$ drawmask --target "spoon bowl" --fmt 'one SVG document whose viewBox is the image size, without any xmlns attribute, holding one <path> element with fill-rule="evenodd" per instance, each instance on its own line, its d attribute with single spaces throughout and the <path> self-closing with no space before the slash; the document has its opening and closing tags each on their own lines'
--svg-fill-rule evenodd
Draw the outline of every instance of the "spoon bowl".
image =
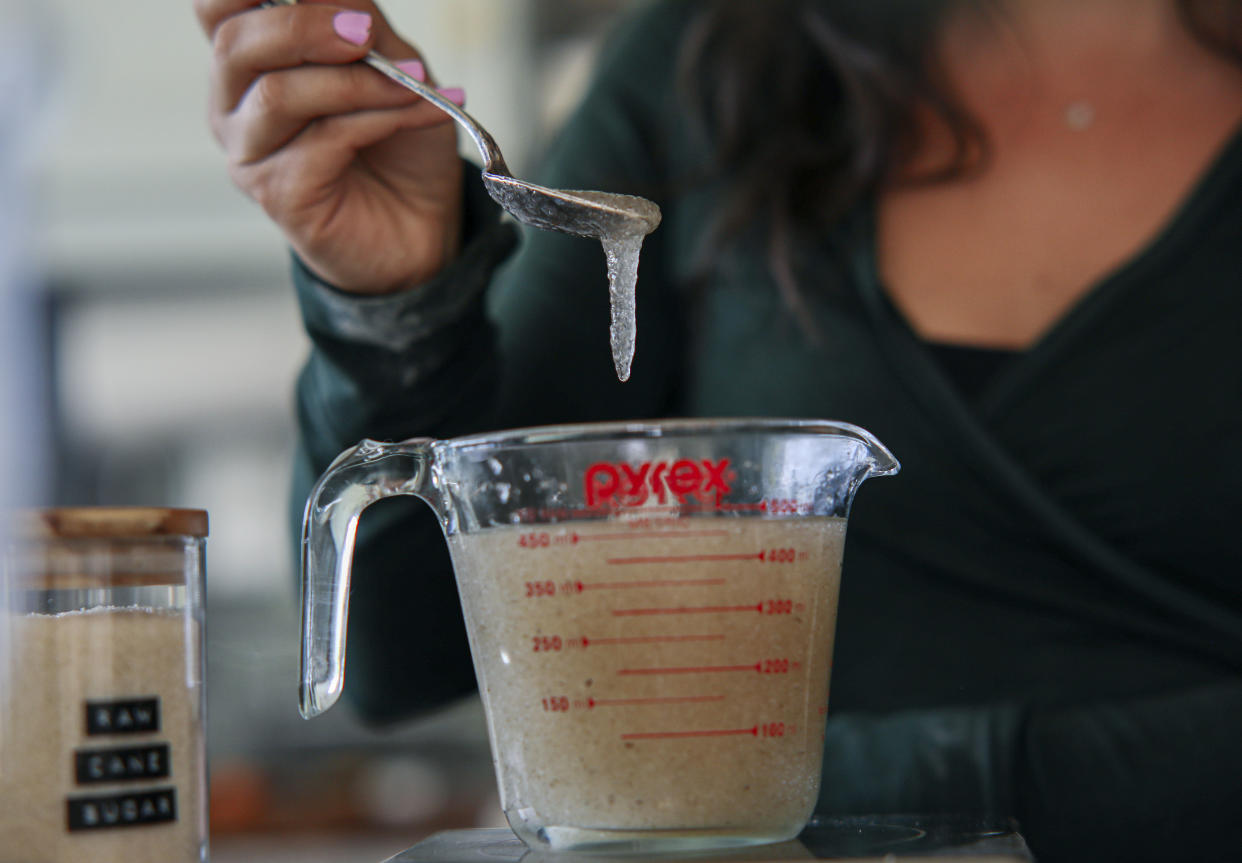
<svg viewBox="0 0 1242 863">
<path fill-rule="evenodd" d="M 600 239 L 617 236 L 646 236 L 659 225 L 661 218 L 659 207 L 647 199 L 635 196 L 594 191 L 553 189 L 517 179 L 509 175 L 483 171 L 483 182 L 490 196 L 504 209 L 520 221 L 533 227 Z"/>
</svg>

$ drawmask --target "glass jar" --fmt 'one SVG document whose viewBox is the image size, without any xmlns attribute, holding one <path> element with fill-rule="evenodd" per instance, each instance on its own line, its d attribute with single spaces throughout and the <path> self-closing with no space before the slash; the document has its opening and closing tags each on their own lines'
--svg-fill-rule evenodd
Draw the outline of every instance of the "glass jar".
<svg viewBox="0 0 1242 863">
<path fill-rule="evenodd" d="M 63 508 L 19 513 L 10 521 L 0 586 L 0 795 L 0 863 L 184 863 L 207 860 L 207 793 L 204 736 L 204 614 L 206 513 L 200 510 L 126 507 L 122 508 Z"/>
</svg>

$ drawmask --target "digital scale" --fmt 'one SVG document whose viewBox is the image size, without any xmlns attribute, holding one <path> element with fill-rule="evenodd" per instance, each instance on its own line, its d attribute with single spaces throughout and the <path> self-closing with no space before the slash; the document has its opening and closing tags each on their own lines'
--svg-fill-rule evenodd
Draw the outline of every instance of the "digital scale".
<svg viewBox="0 0 1242 863">
<path fill-rule="evenodd" d="M 791 860 L 847 859 L 858 861 L 892 861 L 933 857 L 943 862 L 959 860 L 971 863 L 1033 863 L 1034 859 L 1012 820 L 943 815 L 914 816 L 890 815 L 814 818 L 796 840 L 776 844 L 662 857 L 630 856 L 624 858 L 632 863 L 660 860 L 723 863 L 767 863 Z M 434 835 L 384 863 L 554 863 L 615 863 L 623 858 L 617 855 L 554 854 L 532 851 L 507 828 L 492 828 L 445 831 Z"/>
</svg>

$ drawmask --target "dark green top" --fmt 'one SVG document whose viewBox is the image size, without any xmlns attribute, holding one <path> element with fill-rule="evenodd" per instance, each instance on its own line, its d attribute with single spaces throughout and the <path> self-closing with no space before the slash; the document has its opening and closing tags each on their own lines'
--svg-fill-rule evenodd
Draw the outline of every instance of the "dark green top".
<svg viewBox="0 0 1242 863">
<path fill-rule="evenodd" d="M 1229 144 L 1164 231 L 1134 258 L 1098 283 L 1033 349 L 1007 359 L 971 396 L 960 390 L 900 316 L 877 278 L 870 213 L 865 207 L 813 247 L 797 249 L 808 318 L 800 325 L 772 281 L 761 242 L 742 239 L 719 254 L 707 284 L 690 287 L 706 223 L 720 199 L 720 185 L 701 181 L 705 152 L 680 110 L 670 81 L 688 3 L 662 2 L 633 17 L 612 40 L 590 94 L 552 150 L 541 180 L 549 185 L 645 194 L 661 203 L 665 221 L 644 247 L 638 289 L 638 343 L 632 379 L 618 384 L 610 358 L 604 260 L 597 242 L 528 231 L 510 260 L 515 234 L 482 193 L 473 170 L 466 192 L 469 241 L 463 257 L 436 281 L 399 297 L 357 298 L 335 291 L 296 266 L 298 293 L 315 347 L 298 387 L 303 452 L 293 506 L 299 514 L 310 483 L 337 452 L 364 437 L 394 439 L 555 422 L 659 416 L 803 416 L 849 420 L 875 433 L 904 463 L 900 476 L 864 485 L 855 503 L 846 550 L 821 809 L 839 812 L 978 811 L 1016 815 L 1040 860 L 1177 859 L 1237 854 L 1234 827 L 1242 807 L 1242 261 L 1242 136 Z M 351 602 L 347 694 L 366 716 L 393 720 L 469 691 L 474 685 L 444 543 L 426 507 L 405 498 L 376 505 L 364 517 Z"/>
</svg>

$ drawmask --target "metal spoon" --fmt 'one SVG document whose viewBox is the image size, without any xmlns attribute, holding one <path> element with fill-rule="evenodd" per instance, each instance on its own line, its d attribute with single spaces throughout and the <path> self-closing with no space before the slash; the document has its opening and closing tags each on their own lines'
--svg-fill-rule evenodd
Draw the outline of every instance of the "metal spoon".
<svg viewBox="0 0 1242 863">
<path fill-rule="evenodd" d="M 446 113 L 467 131 L 480 151 L 483 161 L 482 179 L 489 194 L 501 207 L 520 221 L 533 227 L 603 240 L 622 237 L 639 238 L 651 233 L 661 222 L 661 211 L 655 203 L 642 197 L 595 191 L 553 189 L 518 179 L 511 174 L 494 139 L 472 116 L 428 85 L 407 74 L 382 54 L 372 51 L 363 59 L 366 63 L 394 81 L 414 92 Z M 298 0 L 267 0 L 263 6 L 294 5 Z"/>
</svg>

